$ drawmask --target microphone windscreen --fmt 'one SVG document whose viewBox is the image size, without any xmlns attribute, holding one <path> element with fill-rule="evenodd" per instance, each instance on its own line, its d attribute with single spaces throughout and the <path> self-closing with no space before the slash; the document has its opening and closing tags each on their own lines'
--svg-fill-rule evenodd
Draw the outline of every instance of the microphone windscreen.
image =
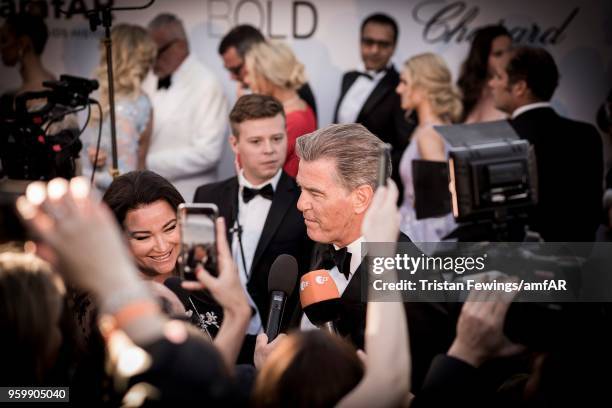
<svg viewBox="0 0 612 408">
<path fill-rule="evenodd" d="M 316 270 L 303 275 L 300 281 L 300 301 L 303 309 L 313 304 L 341 297 L 335 283 L 327 270 Z"/>
<path fill-rule="evenodd" d="M 281 254 L 276 259 L 271 266 L 268 279 L 268 292 L 277 291 L 284 292 L 288 296 L 292 293 L 296 284 L 298 273 L 298 267 L 296 259 L 293 256 L 285 254 Z"/>
</svg>

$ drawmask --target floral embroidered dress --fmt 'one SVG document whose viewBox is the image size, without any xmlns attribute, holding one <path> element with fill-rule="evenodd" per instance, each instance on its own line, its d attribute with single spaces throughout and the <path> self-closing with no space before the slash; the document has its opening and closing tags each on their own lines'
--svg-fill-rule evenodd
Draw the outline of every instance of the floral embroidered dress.
<svg viewBox="0 0 612 408">
<path fill-rule="evenodd" d="M 116 101 L 115 107 L 118 165 L 120 175 L 137 169 L 140 138 L 150 120 L 152 113 L 152 104 L 144 92 L 135 99 L 123 98 L 119 97 Z M 112 164 L 110 118 L 107 114 L 102 124 L 100 148 L 106 152 L 107 158 L 106 163 L 102 166 L 97 167 L 94 181 L 97 188 L 102 191 L 106 190 L 113 180 L 109 171 Z M 87 152 L 89 147 L 96 148 L 99 126 L 98 122 L 90 124 L 82 139 L 83 145 L 81 156 L 84 176 L 90 177 L 93 167 Z"/>
</svg>

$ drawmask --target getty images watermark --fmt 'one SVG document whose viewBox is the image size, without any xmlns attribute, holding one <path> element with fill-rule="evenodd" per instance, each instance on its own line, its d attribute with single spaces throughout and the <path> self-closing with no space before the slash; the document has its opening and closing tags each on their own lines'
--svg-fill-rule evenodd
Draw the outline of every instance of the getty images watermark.
<svg viewBox="0 0 612 408">
<path fill-rule="evenodd" d="M 497 291 L 507 293 L 516 292 L 515 301 L 524 302 L 612 302 L 612 278 L 608 277 L 612 264 L 612 243 L 454 243 L 363 243 L 362 250 L 367 268 L 367 279 L 362 279 L 362 300 L 379 301 L 396 300 L 399 292 L 403 301 L 459 302 L 464 300 L 470 291 Z"/>
</svg>

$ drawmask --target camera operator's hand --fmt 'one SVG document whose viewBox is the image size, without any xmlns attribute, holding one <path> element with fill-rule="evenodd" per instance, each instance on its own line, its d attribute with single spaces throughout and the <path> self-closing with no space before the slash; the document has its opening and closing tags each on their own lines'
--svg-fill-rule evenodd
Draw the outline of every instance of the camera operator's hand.
<svg viewBox="0 0 612 408">
<path fill-rule="evenodd" d="M 362 226 L 362 232 L 367 242 L 396 242 L 399 234 L 400 214 L 397 207 L 398 189 L 393 181 L 389 179 L 386 186 L 378 188 L 373 196 L 371 204 L 366 213 Z"/>
<path fill-rule="evenodd" d="M 88 156 L 91 164 L 93 165 L 95 164 L 97 168 L 101 168 L 105 166 L 107 159 L 107 153 L 105 149 L 99 149 L 98 154 L 97 163 L 96 160 L 96 148 L 94 147 L 89 147 L 88 150 Z"/>
<path fill-rule="evenodd" d="M 221 353 L 228 369 L 233 370 L 251 315 L 251 308 L 249 304 L 238 274 L 238 269 L 232 257 L 227 240 L 225 222 L 223 218 L 219 217 L 216 224 L 218 264 L 218 277 L 214 277 L 200 265 L 195 273 L 199 282 L 187 281 L 182 282 L 183 288 L 190 290 L 200 290 L 207 289 L 223 308 L 224 316 L 220 330 L 215 338 L 214 343 Z"/>
<path fill-rule="evenodd" d="M 504 335 L 503 330 L 506 314 L 516 293 L 515 290 L 509 293 L 498 291 L 480 291 L 472 290 L 463 306 L 457 325 L 457 334 L 447 354 L 451 356 L 462 360 L 476 367 L 489 360 L 499 357 L 506 357 L 517 354 L 525 350 L 524 346 L 513 343 Z"/>
</svg>

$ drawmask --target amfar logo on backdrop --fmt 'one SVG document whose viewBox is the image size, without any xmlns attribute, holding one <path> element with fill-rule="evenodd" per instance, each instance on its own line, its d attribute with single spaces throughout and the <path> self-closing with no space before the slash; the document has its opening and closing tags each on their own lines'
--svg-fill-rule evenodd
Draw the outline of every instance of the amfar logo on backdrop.
<svg viewBox="0 0 612 408">
<path fill-rule="evenodd" d="M 7 17 L 27 10 L 30 3 L 35 7 L 40 15 L 44 18 L 51 16 L 56 19 L 64 18 L 69 20 L 76 15 L 81 15 L 82 18 L 86 18 L 85 13 L 90 10 L 102 7 L 112 7 L 115 0 L 55 0 L 43 1 L 21 0 L 0 0 L 0 17 Z"/>
<path fill-rule="evenodd" d="M 424 41 L 429 43 L 470 42 L 479 26 L 471 27 L 470 23 L 476 19 L 480 11 L 479 6 L 468 6 L 466 2 L 460 1 L 448 3 L 442 0 L 427 0 L 415 5 L 412 15 L 416 22 L 424 25 L 422 36 Z M 506 25 L 515 42 L 521 42 L 538 43 L 542 45 L 560 43 L 564 38 L 563 34 L 579 12 L 579 8 L 575 7 L 559 25 L 543 28 L 540 24 L 533 22 L 530 27 L 508 27 L 502 18 L 497 22 L 501 25 Z"/>
</svg>

